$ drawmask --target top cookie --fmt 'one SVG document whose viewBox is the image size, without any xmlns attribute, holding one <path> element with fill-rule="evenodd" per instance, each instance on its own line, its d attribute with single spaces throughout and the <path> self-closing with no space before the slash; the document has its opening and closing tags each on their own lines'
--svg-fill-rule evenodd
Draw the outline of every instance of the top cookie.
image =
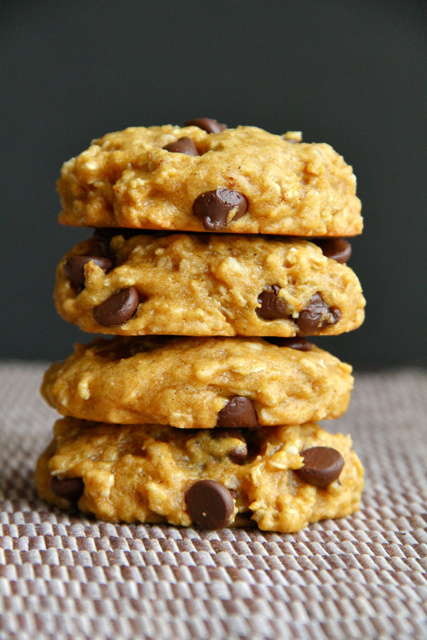
<svg viewBox="0 0 427 640">
<path fill-rule="evenodd" d="M 302 143 L 298 134 L 274 135 L 255 127 L 246 126 L 210 133 L 197 126 L 166 126 L 135 127 L 107 135 L 93 142 L 89 149 L 64 164 L 58 184 L 63 209 L 58 219 L 65 225 L 241 233 L 284 234 L 298 236 L 353 236 L 362 232 L 361 204 L 355 194 L 356 180 L 351 168 L 328 144 Z"/>
</svg>

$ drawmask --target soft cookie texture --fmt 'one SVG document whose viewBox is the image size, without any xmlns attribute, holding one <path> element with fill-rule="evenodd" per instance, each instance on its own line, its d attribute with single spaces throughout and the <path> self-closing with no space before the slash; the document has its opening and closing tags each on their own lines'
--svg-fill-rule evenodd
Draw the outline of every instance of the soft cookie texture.
<svg viewBox="0 0 427 640">
<path fill-rule="evenodd" d="M 350 366 L 314 346 L 305 351 L 269 343 L 259 338 L 217 338 L 117 337 L 112 340 L 99 338 L 87 345 L 76 344 L 75 352 L 63 363 L 54 363 L 45 374 L 42 390 L 45 400 L 63 415 L 90 420 L 130 424 L 159 423 L 181 428 L 211 428 L 217 425 L 231 426 L 231 422 L 224 422 L 224 411 L 229 414 L 234 404 L 233 425 L 242 426 L 299 424 L 310 421 L 341 416 L 347 409 L 353 384 Z"/>
<path fill-rule="evenodd" d="M 142 233 L 126 240 L 122 235 L 113 236 L 107 248 L 113 267 L 109 270 L 99 265 L 96 259 L 85 262 L 74 280 L 70 278 L 70 272 L 77 273 L 77 267 L 71 269 L 69 262 L 81 257 L 100 257 L 107 247 L 94 238 L 78 245 L 62 259 L 58 267 L 54 298 L 58 313 L 66 320 L 88 332 L 121 335 L 146 335 L 153 334 L 203 336 L 260 336 L 335 335 L 355 329 L 363 322 L 365 302 L 358 279 L 349 267 L 325 256 L 315 243 L 296 238 L 170 233 L 165 235 Z"/>
<path fill-rule="evenodd" d="M 66 418 L 57 422 L 54 429 L 54 440 L 39 460 L 36 474 L 37 488 L 41 498 L 64 509 L 77 505 L 80 510 L 111 522 L 137 522 L 168 523 L 184 526 L 195 524 L 209 528 L 238 525 L 252 520 L 264 531 L 295 532 L 318 520 L 348 516 L 358 509 L 363 485 L 363 468 L 355 452 L 349 436 L 331 435 L 315 424 L 265 428 L 260 430 L 186 431 L 167 426 L 108 425 Z M 326 454 L 334 453 L 341 463 L 332 468 L 325 455 L 308 456 L 308 451 L 321 446 Z M 307 473 L 300 472 L 307 465 Z"/>
<path fill-rule="evenodd" d="M 220 232 L 281 234 L 311 236 L 352 236 L 362 232 L 361 204 L 355 194 L 356 181 L 351 168 L 328 144 L 306 144 L 285 136 L 274 135 L 255 127 L 242 126 L 217 133 L 209 133 L 195 126 L 167 126 L 136 127 L 109 134 L 93 142 L 89 149 L 64 164 L 58 184 L 62 205 L 59 221 L 68 225 L 197 231 L 214 230 Z M 219 226 L 212 227 L 212 198 L 221 200 L 224 195 L 228 208 L 223 214 Z M 233 200 L 233 192 L 243 208 L 227 204 Z M 204 194 L 213 194 L 197 200 Z"/>
</svg>

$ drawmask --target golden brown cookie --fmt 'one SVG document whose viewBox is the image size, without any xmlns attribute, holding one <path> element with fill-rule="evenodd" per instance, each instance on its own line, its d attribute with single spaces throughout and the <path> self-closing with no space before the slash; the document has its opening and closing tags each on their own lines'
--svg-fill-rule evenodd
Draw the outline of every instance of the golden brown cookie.
<svg viewBox="0 0 427 640">
<path fill-rule="evenodd" d="M 109 243 L 92 239 L 78 245 L 62 259 L 58 267 L 54 298 L 58 313 L 66 320 L 88 332 L 121 335 L 144 335 L 155 334 L 202 336 L 229 335 L 258 336 L 335 335 L 355 329 L 363 322 L 365 302 L 358 279 L 349 267 L 325 256 L 317 245 L 302 239 L 255 236 L 238 236 L 214 234 L 142 234 L 126 239 L 121 235 L 113 237 Z"/>
<path fill-rule="evenodd" d="M 58 184 L 62 204 L 61 223 L 68 225 L 218 232 L 284 234 L 302 236 L 352 236 L 362 232 L 361 204 L 355 194 L 356 181 L 350 166 L 327 144 L 307 144 L 298 142 L 294 136 L 277 136 L 255 127 L 244 126 L 215 133 L 209 133 L 196 126 L 167 126 L 136 127 L 109 134 L 93 142 L 89 149 L 64 164 Z"/>
<path fill-rule="evenodd" d="M 54 429 L 55 439 L 39 460 L 36 475 L 39 497 L 64 509 L 77 505 L 79 509 L 108 521 L 168 523 L 184 526 L 196 525 L 212 529 L 238 525 L 251 519 L 263 530 L 295 533 L 310 523 L 323 519 L 344 517 L 358 510 L 363 484 L 363 468 L 355 452 L 349 436 L 331 435 L 315 424 L 283 427 L 268 427 L 257 430 L 202 430 L 186 431 L 167 426 L 108 425 L 67 418 L 57 421 Z"/>
<path fill-rule="evenodd" d="M 47 402 L 62 415 L 91 420 L 130 424 L 159 423 L 181 428 L 211 428 L 217 426 L 241 426 L 300 424 L 308 421 L 340 417 L 347 409 L 353 384 L 351 367 L 303 339 L 276 339 L 282 347 L 258 338 L 178 338 L 148 337 L 119 337 L 109 340 L 100 338 L 87 345 L 76 344 L 74 353 L 63 363 L 54 363 L 46 373 L 41 391 Z"/>
</svg>

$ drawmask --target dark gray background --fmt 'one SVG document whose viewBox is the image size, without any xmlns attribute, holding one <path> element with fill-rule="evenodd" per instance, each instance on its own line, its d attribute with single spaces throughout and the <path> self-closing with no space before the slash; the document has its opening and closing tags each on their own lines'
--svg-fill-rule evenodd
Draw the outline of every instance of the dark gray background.
<svg viewBox="0 0 427 640">
<path fill-rule="evenodd" d="M 210 116 L 232 125 L 255 124 L 279 135 L 287 130 L 302 130 L 306 141 L 329 142 L 355 168 L 365 221 L 365 233 L 354 241 L 350 265 L 361 279 L 368 302 L 367 319 L 361 330 L 343 336 L 316 341 L 360 370 L 405 364 L 427 365 L 426 314 L 425 292 L 427 283 L 426 230 L 427 104 L 427 3 L 423 0 L 182 0 L 178 1 L 104 0 L 21 1 L 0 3 L 1 262 L 2 291 L 0 357 L 58 359 L 70 354 L 72 342 L 91 339 L 56 316 L 51 298 L 56 264 L 66 250 L 89 235 L 85 230 L 59 227 L 55 220 L 60 207 L 55 185 L 62 162 L 85 149 L 94 137 L 129 126 L 171 123 L 179 124 L 192 117 Z"/>
</svg>

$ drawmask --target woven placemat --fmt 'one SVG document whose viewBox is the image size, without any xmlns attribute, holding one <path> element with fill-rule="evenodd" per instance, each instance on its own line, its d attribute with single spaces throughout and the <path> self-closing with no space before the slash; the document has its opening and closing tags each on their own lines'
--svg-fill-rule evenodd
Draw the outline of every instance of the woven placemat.
<svg viewBox="0 0 427 640">
<path fill-rule="evenodd" d="M 212 532 L 163 526 L 112 525 L 81 516 L 70 516 L 37 500 L 33 474 L 36 458 L 48 441 L 56 413 L 46 407 L 37 394 L 43 368 L 42 364 L 6 363 L 0 366 L 1 434 L 0 639 L 68 638 L 177 640 L 210 639 L 305 639 L 309 640 L 427 638 L 427 372 L 418 370 L 358 375 L 349 413 L 338 421 L 323 423 L 327 429 L 351 434 L 366 469 L 366 487 L 361 511 L 349 518 L 318 523 L 297 534 L 270 534 L 251 529 Z"/>
</svg>

